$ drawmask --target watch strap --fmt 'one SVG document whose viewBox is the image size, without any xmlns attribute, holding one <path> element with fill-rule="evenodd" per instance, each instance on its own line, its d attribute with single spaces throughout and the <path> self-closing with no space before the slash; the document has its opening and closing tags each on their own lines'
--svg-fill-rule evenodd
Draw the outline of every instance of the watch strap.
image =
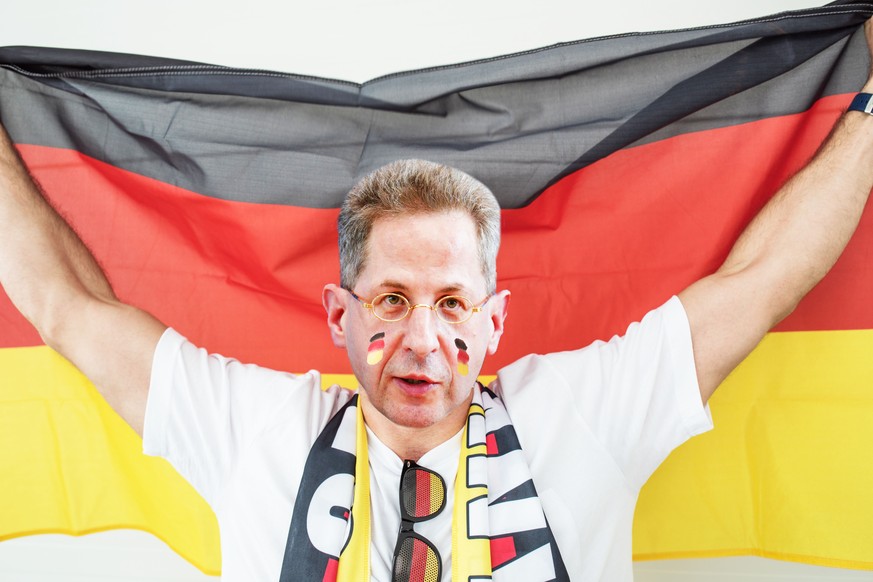
<svg viewBox="0 0 873 582">
<path fill-rule="evenodd" d="M 873 115 L 873 94 L 869 93 L 858 93 L 854 98 L 848 108 L 848 111 L 858 111 Z"/>
</svg>

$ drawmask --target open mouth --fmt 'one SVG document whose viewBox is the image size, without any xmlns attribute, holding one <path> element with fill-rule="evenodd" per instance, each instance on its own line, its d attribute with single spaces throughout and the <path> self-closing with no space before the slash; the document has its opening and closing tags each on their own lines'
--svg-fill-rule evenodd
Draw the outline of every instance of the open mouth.
<svg viewBox="0 0 873 582">
<path fill-rule="evenodd" d="M 402 387 L 414 394 L 424 393 L 434 388 L 438 381 L 427 375 L 414 373 L 406 376 L 395 376 L 395 381 Z"/>
<path fill-rule="evenodd" d="M 414 385 L 426 384 L 430 382 L 429 381 L 421 379 L 409 378 L 400 378 L 400 380 L 407 384 Z"/>
</svg>

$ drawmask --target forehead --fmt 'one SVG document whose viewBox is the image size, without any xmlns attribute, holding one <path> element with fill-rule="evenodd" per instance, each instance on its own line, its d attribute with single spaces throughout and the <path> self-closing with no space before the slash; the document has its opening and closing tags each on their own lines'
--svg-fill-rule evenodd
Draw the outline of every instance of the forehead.
<svg viewBox="0 0 873 582">
<path fill-rule="evenodd" d="M 381 218 L 374 223 L 367 243 L 365 264 L 359 278 L 359 283 L 371 290 L 382 290 L 386 287 L 399 286 L 412 290 L 435 292 L 454 289 L 469 292 L 484 292 L 485 282 L 481 270 L 478 249 L 478 239 L 474 221 L 469 215 L 461 211 L 405 214 L 400 216 Z"/>
</svg>

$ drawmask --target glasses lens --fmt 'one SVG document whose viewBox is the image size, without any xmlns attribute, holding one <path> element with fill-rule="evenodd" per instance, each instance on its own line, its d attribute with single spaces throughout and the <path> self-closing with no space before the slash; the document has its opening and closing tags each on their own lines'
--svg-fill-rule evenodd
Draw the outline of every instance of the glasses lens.
<svg viewBox="0 0 873 582">
<path fill-rule="evenodd" d="M 392 577 L 393 582 L 439 582 L 441 574 L 441 565 L 439 556 L 432 544 L 423 538 L 414 534 L 408 534 L 401 541 L 394 558 L 393 572 Z"/>
<path fill-rule="evenodd" d="M 394 293 L 386 293 L 376 296 L 373 300 L 373 313 L 379 318 L 385 321 L 397 321 L 403 319 L 406 315 L 409 309 L 409 304 L 407 300 L 404 296 Z"/>
<path fill-rule="evenodd" d="M 449 323 L 461 323 L 471 318 L 473 306 L 471 302 L 465 298 L 460 296 L 448 296 L 439 300 L 436 304 L 436 311 L 440 319 Z"/>
<path fill-rule="evenodd" d="M 445 504 L 446 492 L 446 485 L 441 476 L 425 468 L 407 464 L 401 478 L 400 496 L 401 500 L 401 507 L 404 519 L 415 521 L 421 521 L 432 517 L 440 512 Z"/>
</svg>

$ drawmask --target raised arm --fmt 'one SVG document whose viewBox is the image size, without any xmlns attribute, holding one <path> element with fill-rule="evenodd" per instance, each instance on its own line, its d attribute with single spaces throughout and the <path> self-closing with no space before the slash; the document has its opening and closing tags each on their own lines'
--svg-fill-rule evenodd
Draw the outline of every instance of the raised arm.
<svg viewBox="0 0 873 582">
<path fill-rule="evenodd" d="M 66 357 L 93 381 L 109 404 L 141 435 L 152 358 L 156 344 L 166 327 L 144 311 L 119 302 L 97 262 L 76 234 L 44 199 L 15 150 L 5 130 L 0 125 L 0 283 L 14 304 L 37 329 L 46 343 Z"/>
<path fill-rule="evenodd" d="M 873 115 L 850 110 L 838 122 L 829 137 L 811 162 L 783 186 L 746 228 L 717 272 L 695 283 L 679 294 L 690 321 L 695 361 L 702 399 L 706 401 L 725 378 L 754 348 L 768 331 L 791 312 L 802 298 L 822 279 L 839 257 L 856 228 L 873 185 Z M 869 45 L 873 36 L 869 20 L 864 27 Z M 873 92 L 872 76 L 862 91 Z"/>
</svg>

